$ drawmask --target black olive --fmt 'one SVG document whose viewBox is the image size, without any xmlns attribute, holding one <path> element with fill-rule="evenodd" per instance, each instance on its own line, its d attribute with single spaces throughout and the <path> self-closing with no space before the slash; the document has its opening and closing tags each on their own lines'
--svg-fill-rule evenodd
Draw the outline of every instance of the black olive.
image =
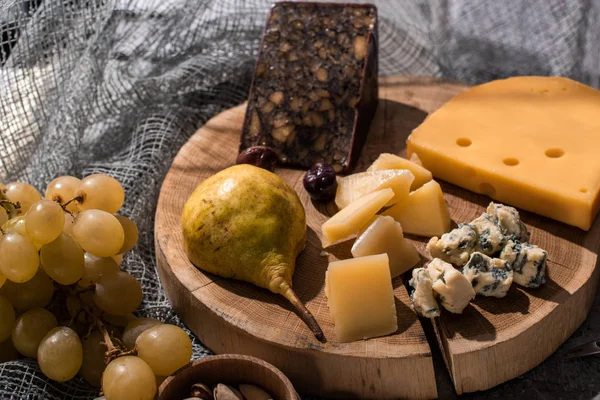
<svg viewBox="0 0 600 400">
<path fill-rule="evenodd" d="M 253 146 L 255 147 L 250 147 L 242 151 L 238 156 L 236 160 L 236 164 L 250 164 L 273 172 L 278 161 L 278 157 L 274 150 L 268 147 L 264 146 Z"/>
<path fill-rule="evenodd" d="M 304 177 L 303 182 L 305 189 L 314 200 L 323 201 L 327 201 L 335 198 L 337 187 L 336 172 L 332 166 L 326 163 L 317 163 L 310 168 Z"/>
</svg>

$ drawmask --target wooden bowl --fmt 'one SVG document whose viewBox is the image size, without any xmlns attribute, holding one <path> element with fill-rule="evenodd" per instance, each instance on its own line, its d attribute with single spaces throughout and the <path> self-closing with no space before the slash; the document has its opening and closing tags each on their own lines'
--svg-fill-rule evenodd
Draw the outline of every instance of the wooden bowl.
<svg viewBox="0 0 600 400">
<path fill-rule="evenodd" d="M 300 400 L 290 380 L 279 370 L 272 365 L 255 357 L 233 354 L 225 354 L 205 357 L 195 361 L 182 368 L 173 375 L 167 378 L 159 387 L 159 400 L 180 400 L 190 397 L 190 389 L 193 383 L 203 383 L 209 385 L 214 385 L 221 383 L 235 386 L 246 383 L 260 387 L 272 395 L 275 400 Z"/>
</svg>

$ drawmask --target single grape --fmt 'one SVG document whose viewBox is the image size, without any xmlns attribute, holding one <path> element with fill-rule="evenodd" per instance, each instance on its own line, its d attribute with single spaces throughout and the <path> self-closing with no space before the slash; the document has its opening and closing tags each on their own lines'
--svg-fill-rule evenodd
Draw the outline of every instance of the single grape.
<svg viewBox="0 0 600 400">
<path fill-rule="evenodd" d="M 73 237 L 63 232 L 53 241 L 43 246 L 40 251 L 40 258 L 43 269 L 51 278 L 60 284 L 65 285 L 69 285 L 77 282 L 82 277 L 84 270 L 84 252 Z"/>
<path fill-rule="evenodd" d="M 2 207 L 0 207 L 0 226 L 4 225 L 9 219 L 6 210 Z"/>
<path fill-rule="evenodd" d="M 9 338 L 16 319 L 14 308 L 9 299 L 4 296 L 0 295 L 0 342 L 2 342 Z"/>
<path fill-rule="evenodd" d="M 90 334 L 82 338 L 83 360 L 81 367 L 78 374 L 85 379 L 90 385 L 97 387 L 101 386 L 102 375 L 106 367 L 104 359 L 105 353 L 107 349 L 105 345 L 101 344 L 104 340 L 103 336 L 100 331 L 96 330 Z"/>
<path fill-rule="evenodd" d="M 274 172 L 277 163 L 279 159 L 277 153 L 273 149 L 263 146 L 255 146 L 246 149 L 239 153 L 236 159 L 236 164 L 249 164 Z"/>
<path fill-rule="evenodd" d="M 37 357 L 37 350 L 42 339 L 51 329 L 55 328 L 58 324 L 56 317 L 48 310 L 41 308 L 36 308 L 23 313 L 17 320 L 13 328 L 11 336 L 15 348 L 24 356 L 33 358 Z"/>
<path fill-rule="evenodd" d="M 24 220 L 25 216 L 21 215 L 10 219 L 2 225 L 2 229 L 5 233 L 12 232 L 16 232 L 26 237 L 27 233 Z"/>
<path fill-rule="evenodd" d="M 36 248 L 30 239 L 15 232 L 9 232 L 0 238 L 0 271 L 5 275 L 7 279 L 17 283 L 22 283 L 32 279 L 38 269 L 40 259 Z"/>
<path fill-rule="evenodd" d="M 37 189 L 31 185 L 21 182 L 14 182 L 8 184 L 5 189 L 5 193 L 9 200 L 14 203 L 18 202 L 20 205 L 20 211 L 23 216 L 33 204 L 43 198 Z"/>
<path fill-rule="evenodd" d="M 37 355 L 38 363 L 41 370 L 48 378 L 60 382 L 66 381 L 74 377 L 77 373 L 82 365 L 83 353 L 81 342 L 76 332 L 71 328 L 64 326 L 60 326 L 52 329 L 44 336 L 39 345 Z"/>
<path fill-rule="evenodd" d="M 2 230 L 6 233 L 11 232 L 15 232 L 21 235 L 30 239 L 36 248 L 36 250 L 39 250 L 43 244 L 32 240 L 32 239 L 27 231 L 25 221 L 25 215 L 19 216 L 13 218 L 9 220 L 2 226 Z"/>
<path fill-rule="evenodd" d="M 55 240 L 63 230 L 65 222 L 64 212 L 59 204 L 50 200 L 40 200 L 32 205 L 26 214 L 24 219 L 28 237 L 35 242 L 45 244 Z"/>
<path fill-rule="evenodd" d="M 192 353 L 192 341 L 184 330 L 174 325 L 166 324 L 161 324 L 152 327 L 146 330 L 139 335 L 136 341 L 136 345 L 138 349 L 138 356 L 148 363 L 155 375 L 162 376 L 166 376 L 170 375 L 180 368 L 189 363 Z"/>
<path fill-rule="evenodd" d="M 83 311 L 84 309 L 83 304 L 79 296 L 75 295 L 67 295 L 65 302 L 67 312 L 71 318 L 77 317 L 76 320 L 83 322 L 87 321 L 86 315 Z"/>
<path fill-rule="evenodd" d="M 20 353 L 16 349 L 13 344 L 11 339 L 8 339 L 3 342 L 0 342 L 0 363 L 17 360 L 20 358 Z"/>
<path fill-rule="evenodd" d="M 335 197 L 338 184 L 336 178 L 336 173 L 334 169 L 330 164 L 324 163 L 317 163 L 308 170 L 303 179 L 303 184 L 306 190 L 312 199 L 319 201 L 327 201 L 332 199 Z"/>
<path fill-rule="evenodd" d="M 138 318 L 130 321 L 125 327 L 122 337 L 122 341 L 129 349 L 133 349 L 135 345 L 136 340 L 141 333 L 150 328 L 156 325 L 162 324 L 162 322 L 158 320 L 151 318 Z"/>
<path fill-rule="evenodd" d="M 137 226 L 132 220 L 124 216 L 117 215 L 115 216 L 120 223 L 124 231 L 124 242 L 122 247 L 118 252 L 118 254 L 122 254 L 132 249 L 137 242 L 139 234 Z"/>
<path fill-rule="evenodd" d="M 75 190 L 80 184 L 81 180 L 72 176 L 60 176 L 51 181 L 47 187 L 45 193 L 45 198 L 53 201 L 57 201 L 64 204 L 75 197 Z M 72 202 L 66 206 L 67 210 L 74 212 L 78 211 L 77 203 Z"/>
<path fill-rule="evenodd" d="M 140 283 L 132 276 L 126 272 L 122 271 L 115 272 L 104 274 L 97 280 L 94 296 L 94 301 L 97 306 L 105 312 L 114 315 L 125 315 L 134 312 L 141 303 L 143 294 Z"/>
<path fill-rule="evenodd" d="M 52 281 L 43 270 L 38 269 L 34 277 L 29 281 L 22 283 L 15 283 L 11 281 L 6 281 L 5 285 L 0 290 L 0 294 L 6 296 L 16 309 L 20 311 L 26 311 L 35 308 L 44 308 L 49 304 L 53 296 L 54 288 Z"/>
<path fill-rule="evenodd" d="M 78 207 L 81 211 L 94 209 L 106 211 L 111 214 L 117 213 L 124 201 L 124 191 L 119 181 L 109 175 L 101 174 L 94 174 L 84 178 L 75 190 L 75 196 L 82 197 L 81 201 L 77 201 Z"/>
<path fill-rule="evenodd" d="M 7 280 L 4 286 L 0 290 L 0 294 L 6 296 L 13 305 L 15 309 L 21 312 L 36 308 L 41 308 L 47 306 L 53 297 L 54 289 L 52 282 L 42 270 L 38 270 L 35 276 L 29 281 L 22 283 L 17 283 Z"/>
<path fill-rule="evenodd" d="M 106 273 L 119 271 L 119 267 L 112 257 L 98 257 L 90 253 L 84 253 L 84 267 L 83 274 L 80 280 L 77 282 L 79 287 L 85 288 L 89 287 L 97 281 L 100 276 Z"/>
<path fill-rule="evenodd" d="M 124 241 L 124 232 L 121 225 L 115 216 L 104 211 L 94 209 L 81 212 L 76 219 L 73 229 L 73 235 L 82 248 L 86 251 L 100 257 L 108 257 L 117 254 L 123 245 Z"/>
<path fill-rule="evenodd" d="M 140 400 L 153 400 L 156 392 L 156 381 L 155 376 L 152 370 L 145 361 L 138 357 L 132 356 L 125 356 L 117 358 L 108 364 L 103 374 L 102 381 L 102 391 L 108 400 L 129 400 L 133 399 Z"/>
<path fill-rule="evenodd" d="M 120 266 L 122 262 L 123 256 L 123 254 L 118 254 L 110 257 Z"/>
<path fill-rule="evenodd" d="M 131 313 L 124 315 L 115 315 L 107 313 L 103 313 L 102 318 L 106 323 L 111 325 L 115 327 L 122 328 L 126 326 L 131 320 L 135 320 L 137 318 Z"/>
<path fill-rule="evenodd" d="M 73 228 L 75 220 L 75 216 L 73 214 L 67 213 L 65 212 L 64 216 L 65 220 L 63 228 L 63 232 L 68 234 L 71 235 L 73 234 Z"/>
</svg>

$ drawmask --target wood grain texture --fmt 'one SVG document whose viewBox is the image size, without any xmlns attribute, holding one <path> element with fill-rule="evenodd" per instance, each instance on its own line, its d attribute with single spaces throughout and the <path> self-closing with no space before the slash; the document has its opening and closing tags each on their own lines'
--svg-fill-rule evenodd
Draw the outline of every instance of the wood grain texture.
<svg viewBox="0 0 600 400">
<path fill-rule="evenodd" d="M 327 249 L 328 254 L 322 255 L 320 225 L 337 210 L 333 202 L 325 205 L 313 203 L 302 188 L 303 171 L 279 168 L 276 172 L 297 191 L 306 209 L 308 229 L 308 246 L 298 259 L 294 281 L 295 290 L 319 322 L 328 340 L 324 345 L 317 341 L 283 298 L 246 283 L 223 279 L 204 273 L 193 266 L 184 254 L 179 219 L 184 202 L 195 187 L 204 179 L 233 164 L 236 157 L 245 104 L 214 117 L 182 147 L 164 181 L 158 204 L 155 226 L 157 261 L 162 284 L 175 310 L 206 345 L 217 353 L 240 353 L 259 357 L 281 369 L 291 379 L 299 393 L 342 398 L 434 398 L 437 394 L 430 349 L 419 321 L 410 308 L 410 301 L 400 278 L 393 280 L 399 324 L 398 332 L 390 336 L 352 343 L 337 343 L 323 290 L 325 270 L 329 261 L 350 258 L 351 240 Z M 589 233 L 525 212 L 521 214 L 532 233 L 532 242 L 549 251 L 549 283 L 539 290 L 525 290 L 514 285 L 504 299 L 478 297 L 461 315 L 444 314 L 435 323 L 437 337 L 458 393 L 486 389 L 519 375 L 537 365 L 553 352 L 585 319 L 597 288 L 596 253 L 600 227 L 596 223 Z M 441 82 L 431 78 L 392 78 L 380 79 L 380 104 L 365 147 L 355 169 L 362 172 L 381 152 L 404 154 L 406 137 L 432 111 L 466 87 L 459 84 Z M 452 219 L 457 223 L 471 220 L 483 211 L 490 199 L 442 182 Z M 426 240 L 410 236 L 424 257 Z"/>
<path fill-rule="evenodd" d="M 292 384 L 284 374 L 272 365 L 254 357 L 233 354 L 204 357 L 187 365 L 165 380 L 159 388 L 158 400 L 181 400 L 189 397 L 191 386 L 197 383 L 201 383 L 211 386 L 221 383 L 233 386 L 237 388 L 239 384 L 251 384 L 261 388 L 278 400 L 298 400 L 298 396 Z"/>
</svg>

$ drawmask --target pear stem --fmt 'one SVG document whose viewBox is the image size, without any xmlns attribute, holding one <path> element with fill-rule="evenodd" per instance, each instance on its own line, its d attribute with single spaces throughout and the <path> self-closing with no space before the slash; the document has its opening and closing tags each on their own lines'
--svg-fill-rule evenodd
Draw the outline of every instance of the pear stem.
<svg viewBox="0 0 600 400">
<path fill-rule="evenodd" d="M 296 310 L 303 321 L 309 328 L 312 332 L 316 338 L 318 340 L 323 343 L 326 341 L 323 332 L 315 318 L 298 297 L 291 287 L 287 286 L 281 293 L 285 298 L 289 300 Z"/>
</svg>

